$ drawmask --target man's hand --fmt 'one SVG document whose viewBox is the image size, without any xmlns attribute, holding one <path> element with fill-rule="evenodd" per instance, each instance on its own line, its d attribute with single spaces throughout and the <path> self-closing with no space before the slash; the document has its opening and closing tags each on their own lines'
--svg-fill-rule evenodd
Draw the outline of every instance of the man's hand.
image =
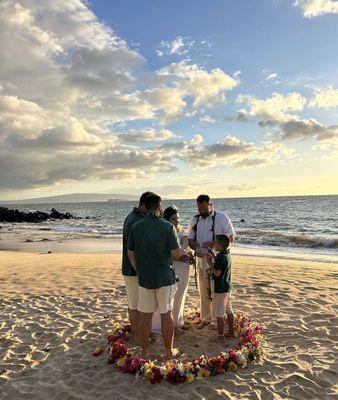
<svg viewBox="0 0 338 400">
<path fill-rule="evenodd" d="M 221 275 L 221 271 L 216 269 L 213 267 L 211 267 L 211 270 L 213 274 L 217 277 L 219 277 Z"/>
<path fill-rule="evenodd" d="M 137 266 L 135 256 L 135 252 L 130 250 L 128 250 L 128 257 L 135 271 L 137 271 Z"/>
<path fill-rule="evenodd" d="M 190 256 L 188 254 L 184 254 L 180 257 L 180 261 L 185 263 L 189 263 L 190 259 Z"/>
<path fill-rule="evenodd" d="M 176 261 L 180 261 L 180 259 L 183 253 L 183 248 L 178 248 L 176 249 L 171 251 L 171 255 L 173 260 Z"/>
<path fill-rule="evenodd" d="M 212 269 L 213 266 L 213 255 L 211 253 L 207 253 L 206 256 L 206 257 L 207 262 Z"/>
<path fill-rule="evenodd" d="M 210 241 L 211 242 L 205 242 L 202 244 L 202 248 L 213 248 L 214 243 Z"/>
</svg>

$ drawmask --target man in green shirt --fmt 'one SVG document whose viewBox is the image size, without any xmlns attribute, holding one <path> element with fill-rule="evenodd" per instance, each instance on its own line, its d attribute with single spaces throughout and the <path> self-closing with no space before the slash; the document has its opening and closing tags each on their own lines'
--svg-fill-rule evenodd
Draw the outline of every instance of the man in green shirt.
<svg viewBox="0 0 338 400">
<path fill-rule="evenodd" d="M 126 288 L 128 304 L 128 311 L 131 328 L 131 330 L 136 340 L 139 341 L 138 333 L 140 314 L 138 310 L 138 278 L 136 272 L 131 263 L 128 257 L 128 252 L 127 245 L 130 232 L 133 225 L 142 219 L 146 212 L 145 203 L 146 198 L 153 193 L 151 192 L 146 192 L 141 195 L 139 202 L 139 206 L 134 208 L 125 219 L 123 226 L 123 241 L 122 264 L 122 275 L 123 273 Z"/>
<path fill-rule="evenodd" d="M 138 309 L 141 313 L 140 322 L 140 332 L 142 344 L 142 357 L 148 360 L 149 354 L 149 339 L 151 331 L 152 316 L 155 311 L 159 310 L 161 317 L 162 334 L 168 359 L 172 358 L 175 354 L 173 347 L 174 329 L 174 322 L 172 316 L 172 312 L 174 297 L 177 288 L 175 271 L 172 265 L 172 260 L 179 260 L 182 254 L 176 231 L 173 225 L 166 221 L 160 218 L 163 212 L 160 196 L 154 195 L 149 195 L 145 201 L 146 215 L 142 220 L 134 224 L 129 235 L 128 246 L 128 256 L 133 266 L 137 271 L 139 287 L 139 300 Z"/>
</svg>

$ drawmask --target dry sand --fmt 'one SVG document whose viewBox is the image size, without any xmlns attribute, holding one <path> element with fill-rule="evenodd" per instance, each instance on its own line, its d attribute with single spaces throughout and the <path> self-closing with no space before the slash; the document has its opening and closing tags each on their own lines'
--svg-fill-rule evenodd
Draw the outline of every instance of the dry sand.
<svg viewBox="0 0 338 400">
<path fill-rule="evenodd" d="M 28 399 L 96 399 L 276 399 L 334 399 L 338 394 L 337 375 L 337 265 L 302 261 L 234 256 L 233 278 L 234 282 L 233 305 L 236 311 L 241 311 L 264 325 L 268 344 L 263 362 L 238 372 L 172 387 L 166 382 L 156 385 L 116 371 L 112 365 L 108 365 L 106 353 L 96 358 L 90 354 L 97 345 L 104 345 L 106 332 L 112 319 L 126 321 L 126 300 L 120 268 L 120 256 L 116 254 L 69 253 L 47 254 L 16 252 L 0 252 L 0 398 L 13 400 Z M 221 351 L 221 346 L 212 344 L 213 331 L 192 329 L 176 337 L 176 346 L 183 347 L 189 357 L 207 353 L 211 355 Z M 186 307 L 196 307 L 199 302 L 192 275 Z M 164 350 L 161 342 L 153 346 L 151 356 L 155 357 Z"/>
</svg>

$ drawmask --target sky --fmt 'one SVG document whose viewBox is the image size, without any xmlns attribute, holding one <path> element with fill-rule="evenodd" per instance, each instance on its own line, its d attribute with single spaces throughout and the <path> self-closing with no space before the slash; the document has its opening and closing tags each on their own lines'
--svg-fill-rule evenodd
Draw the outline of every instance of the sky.
<svg viewBox="0 0 338 400">
<path fill-rule="evenodd" d="M 236 1 L 224 0 L 202 1 L 94 0 L 90 1 L 70 0 L 3 0 L 0 4 L 0 200 L 8 200 L 66 194 L 76 192 L 138 194 L 146 190 L 153 190 L 168 198 L 195 198 L 201 191 L 217 197 L 338 194 L 338 0 L 278 0 Z"/>
</svg>

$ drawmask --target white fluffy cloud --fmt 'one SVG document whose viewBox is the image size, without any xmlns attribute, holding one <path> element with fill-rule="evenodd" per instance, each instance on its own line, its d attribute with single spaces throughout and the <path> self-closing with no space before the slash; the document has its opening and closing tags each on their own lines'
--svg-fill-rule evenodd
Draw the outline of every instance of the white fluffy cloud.
<svg viewBox="0 0 338 400">
<path fill-rule="evenodd" d="M 326 88 L 321 88 L 317 89 L 314 96 L 309 102 L 309 107 L 313 107 L 324 108 L 328 109 L 338 107 L 338 89 L 333 88 L 332 84 Z"/>
<path fill-rule="evenodd" d="M 295 0 L 294 5 L 300 8 L 303 12 L 303 16 L 307 18 L 311 18 L 323 15 L 332 13 L 334 14 L 338 14 L 338 2 L 335 0 Z"/>
<path fill-rule="evenodd" d="M 237 99 L 237 103 L 245 103 L 249 107 L 248 114 L 252 116 L 256 116 L 270 119 L 276 121 L 284 121 L 288 120 L 292 116 L 287 112 L 294 112 L 303 110 L 306 103 L 306 99 L 298 93 L 294 92 L 285 95 L 275 92 L 274 92 L 271 97 L 264 99 L 258 99 L 250 95 L 239 95 Z"/>
<path fill-rule="evenodd" d="M 224 93 L 234 88 L 238 85 L 238 81 L 218 68 L 216 68 L 210 71 L 200 68 L 195 64 L 188 64 L 184 61 L 171 64 L 168 66 L 163 68 L 158 72 L 159 76 L 166 80 L 171 79 L 175 84 L 177 90 L 185 96 L 190 96 L 194 98 L 193 104 L 193 108 L 217 103 L 219 101 L 224 101 Z"/>
</svg>

